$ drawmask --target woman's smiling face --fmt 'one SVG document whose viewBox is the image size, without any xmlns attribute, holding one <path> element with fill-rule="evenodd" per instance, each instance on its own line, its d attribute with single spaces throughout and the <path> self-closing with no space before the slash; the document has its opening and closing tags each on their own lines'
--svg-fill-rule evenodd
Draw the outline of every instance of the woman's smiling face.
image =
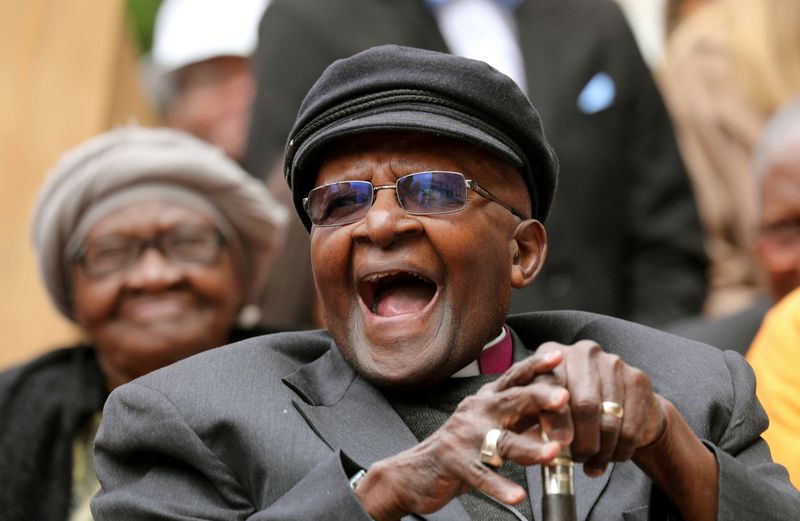
<svg viewBox="0 0 800 521">
<path fill-rule="evenodd" d="M 112 387 L 196 353 L 225 343 L 236 319 L 243 297 L 229 249 L 222 242 L 219 253 L 208 263 L 192 263 L 171 261 L 155 248 L 147 248 L 130 268 L 101 276 L 90 276 L 79 262 L 72 266 L 72 301 L 76 320 L 95 345 L 101 364 Z M 130 205 L 110 213 L 95 224 L 84 239 L 83 245 L 101 244 L 111 238 L 148 239 L 185 230 L 217 232 L 211 219 L 199 212 L 176 204 L 161 202 L 143 202 Z"/>
</svg>

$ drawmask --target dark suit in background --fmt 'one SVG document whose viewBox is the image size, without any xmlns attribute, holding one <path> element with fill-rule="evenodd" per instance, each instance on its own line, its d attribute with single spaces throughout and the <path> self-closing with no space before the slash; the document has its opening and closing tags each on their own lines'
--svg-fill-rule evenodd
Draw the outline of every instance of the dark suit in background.
<svg viewBox="0 0 800 521">
<path fill-rule="evenodd" d="M 583 309 L 656 325 L 700 313 L 707 285 L 703 239 L 691 190 L 664 106 L 618 6 L 607 0 L 527 0 L 516 10 L 520 45 L 525 62 L 529 95 L 541 115 L 550 141 L 561 161 L 560 183 L 554 207 L 548 221 L 549 257 L 535 285 L 513 293 L 511 312 L 553 309 Z M 259 46 L 254 57 L 258 86 L 246 162 L 250 171 L 263 177 L 278 161 L 303 96 L 329 62 L 387 42 L 447 52 L 434 18 L 421 0 L 273 0 L 261 22 Z M 579 107 L 578 99 L 587 88 L 594 89 L 593 103 Z M 300 226 L 290 240 L 309 241 Z M 290 261 L 283 280 L 294 276 Z M 276 307 L 286 309 L 284 298 Z"/>
<path fill-rule="evenodd" d="M 759 296 L 752 305 L 741 311 L 724 317 L 710 319 L 698 317 L 677 322 L 664 328 L 668 332 L 723 349 L 732 350 L 744 355 L 748 350 L 760 328 L 766 314 L 774 302 L 765 296 Z"/>
<path fill-rule="evenodd" d="M 347 482 L 356 470 L 414 446 L 418 441 L 381 392 L 353 372 L 325 332 L 300 332 L 266 336 L 206 352 L 153 373 L 117 389 L 110 395 L 96 442 L 95 463 L 103 488 L 91 505 L 97 521 L 124 519 L 128 521 L 193 519 L 304 520 L 369 520 Z M 615 319 L 579 312 L 548 312 L 509 317 L 508 323 L 514 332 L 515 359 L 549 339 L 567 344 L 589 338 L 649 375 L 656 391 L 672 402 L 716 457 L 719 467 L 719 521 L 771 521 L 800 519 L 800 496 L 790 483 L 784 468 L 771 462 L 768 448 L 759 435 L 767 426 L 767 418 L 755 399 L 753 372 L 740 356 Z M 595 521 L 666 520 L 672 508 L 633 461 L 611 465 L 600 478 L 588 478 L 579 467 L 575 471 L 578 520 Z M 541 484 L 539 467 L 526 468 L 527 487 L 536 519 L 541 519 Z M 436 513 L 415 518 L 434 520 L 466 520 L 470 518 L 457 498 Z"/>
</svg>

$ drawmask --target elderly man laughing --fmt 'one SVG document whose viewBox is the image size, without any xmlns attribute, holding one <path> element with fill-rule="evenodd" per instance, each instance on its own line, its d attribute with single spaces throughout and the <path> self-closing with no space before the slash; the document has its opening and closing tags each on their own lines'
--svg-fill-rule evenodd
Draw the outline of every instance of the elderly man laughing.
<svg viewBox="0 0 800 521">
<path fill-rule="evenodd" d="M 96 519 L 315 519 L 542 519 L 540 464 L 549 462 L 568 446 L 576 462 L 575 485 L 578 519 L 798 519 L 800 498 L 759 437 L 768 422 L 754 395 L 753 375 L 741 357 L 615 319 L 579 312 L 549 312 L 506 317 L 511 289 L 531 284 L 545 259 L 547 242 L 543 225 L 556 192 L 557 161 L 545 138 L 538 114 L 512 81 L 481 62 L 407 47 L 377 47 L 331 65 L 307 95 L 287 145 L 286 174 L 299 214 L 311 232 L 311 256 L 328 330 L 265 336 L 203 354 L 119 388 L 110 396 L 96 444 L 96 463 L 103 488 L 92 504 Z"/>
</svg>

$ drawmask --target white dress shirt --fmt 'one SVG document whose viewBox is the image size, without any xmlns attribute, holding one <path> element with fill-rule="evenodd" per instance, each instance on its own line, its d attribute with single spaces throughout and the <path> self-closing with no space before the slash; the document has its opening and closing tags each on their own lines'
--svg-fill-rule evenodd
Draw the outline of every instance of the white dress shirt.
<svg viewBox="0 0 800 521">
<path fill-rule="evenodd" d="M 483 61 L 510 77 L 527 93 L 527 87 L 523 57 L 517 38 L 517 27 L 512 10 L 521 2 L 517 0 L 427 0 L 427 4 L 434 15 L 443 38 L 451 53 L 457 55 Z"/>
</svg>

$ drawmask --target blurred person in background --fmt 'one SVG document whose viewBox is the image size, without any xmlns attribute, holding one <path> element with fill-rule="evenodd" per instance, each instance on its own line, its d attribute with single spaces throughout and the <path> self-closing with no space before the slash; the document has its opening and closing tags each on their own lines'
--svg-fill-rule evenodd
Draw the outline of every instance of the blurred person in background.
<svg viewBox="0 0 800 521">
<path fill-rule="evenodd" d="M 755 249 L 761 270 L 765 272 L 767 281 L 767 291 L 762 291 L 748 307 L 731 315 L 715 319 L 694 319 L 675 324 L 667 329 L 674 333 L 722 348 L 735 350 L 743 354 L 748 350 L 769 308 L 800 285 L 800 195 L 800 101 L 794 101 L 775 115 L 768 123 L 755 148 L 752 165 L 751 182 L 757 198 L 758 226 L 754 239 L 750 239 L 750 247 Z"/>
<path fill-rule="evenodd" d="M 756 244 L 756 250 L 766 270 L 771 297 L 776 302 L 783 298 L 800 285 L 800 97 L 775 115 L 769 122 L 754 155 L 755 173 L 759 182 L 760 212 L 759 232 Z"/>
<path fill-rule="evenodd" d="M 514 291 L 511 312 L 551 309 L 577 309 L 609 314 L 656 326 L 700 312 L 705 297 L 706 265 L 702 232 L 690 187 L 663 103 L 619 7 L 608 0 L 540 0 L 506 1 L 478 0 L 384 2 L 376 0 L 272 0 L 259 27 L 259 43 L 253 59 L 258 82 L 246 163 L 251 174 L 280 177 L 278 162 L 303 95 L 328 63 L 372 46 L 389 43 L 441 51 L 483 60 L 515 80 L 537 106 L 548 129 L 548 137 L 562 159 L 559 197 L 549 222 L 550 254 L 537 286 Z M 290 243 L 305 241 L 303 228 L 296 224 Z M 300 271 L 293 265 L 289 270 L 295 281 Z"/>
<path fill-rule="evenodd" d="M 652 70 L 656 70 L 661 66 L 667 41 L 671 33 L 677 25 L 699 7 L 713 0 L 616 0 L 622 9 L 631 26 L 644 59 Z"/>
<path fill-rule="evenodd" d="M 760 294 L 759 270 L 752 252 L 752 238 L 757 225 L 756 196 L 750 170 L 753 150 L 765 123 L 775 111 L 800 93 L 800 2 L 779 0 L 715 0 L 699 8 L 676 29 L 669 44 L 664 67 L 660 74 L 661 84 L 676 126 L 679 143 L 692 179 L 707 237 L 707 249 L 711 263 L 710 295 L 705 307 L 708 316 L 723 316 L 746 308 Z"/>
<path fill-rule="evenodd" d="M 657 67 L 662 59 L 666 40 L 667 26 L 668 0 L 616 0 L 622 9 L 631 27 L 642 55 L 651 70 Z"/>
<path fill-rule="evenodd" d="M 666 13 L 666 33 L 669 36 L 675 28 L 679 25 L 695 11 L 702 6 L 716 0 L 666 0 L 665 5 Z"/>
<path fill-rule="evenodd" d="M 762 436 L 769 446 L 774 461 L 787 467 L 793 485 L 800 489 L 800 401 L 800 381 L 797 376 L 800 371 L 800 289 L 796 289 L 771 309 L 768 313 L 752 345 L 747 354 L 747 358 L 754 370 L 757 382 L 756 393 L 769 417 L 769 426 Z M 800 250 L 800 234 L 796 230 L 794 238 L 795 256 Z"/>
<path fill-rule="evenodd" d="M 243 157 L 249 125 L 250 107 L 254 93 L 254 82 L 249 59 L 256 46 L 258 21 L 270 0 L 237 0 L 233 2 L 221 2 L 217 0 L 164 0 L 158 10 L 154 28 L 152 54 L 153 79 L 156 102 L 162 113 L 165 125 L 183 130 L 220 147 L 231 157 L 240 162 Z"/>
<path fill-rule="evenodd" d="M 176 130 L 126 127 L 95 137 L 65 155 L 48 177 L 38 197 L 31 229 L 42 278 L 55 307 L 85 333 L 85 343 L 51 352 L 27 364 L 0 374 L 0 516 L 5 521 L 57 521 L 91 519 L 87 503 L 99 487 L 92 467 L 92 445 L 105 399 L 112 389 L 139 376 L 199 352 L 262 332 L 239 324 L 254 321 L 244 313 L 260 297 L 272 260 L 279 250 L 286 213 L 265 188 L 214 147 Z"/>
<path fill-rule="evenodd" d="M 800 382 L 800 270 L 800 99 L 777 114 L 768 124 L 764 140 L 756 151 L 755 162 L 761 183 L 761 217 L 756 249 L 767 271 L 772 298 L 778 303 L 767 315 L 746 356 L 757 377 L 757 394 L 770 418 L 770 425 L 763 435 L 769 446 L 775 460 L 786 466 L 794 485 L 800 488 Z"/>
<path fill-rule="evenodd" d="M 226 154 L 241 164 L 244 155 L 255 85 L 250 58 L 256 46 L 258 24 L 269 0 L 239 0 L 227 3 L 216 0 L 164 0 L 157 13 L 154 28 L 152 52 L 152 89 L 166 125 L 186 131 L 223 149 Z M 308 242 L 304 228 L 292 216 L 287 240 L 275 265 L 275 271 L 282 275 L 271 279 L 260 308 L 263 316 L 270 317 L 269 326 L 284 329 L 314 328 L 320 325 L 314 314 L 316 297 L 310 273 Z M 291 205 L 291 194 L 281 176 L 277 176 L 277 182 L 271 182 L 267 187 L 283 205 Z"/>
<path fill-rule="evenodd" d="M 699 7 L 713 0 L 615 0 L 621 7 L 633 31 L 643 57 L 651 70 L 657 70 L 661 67 L 667 42 L 674 28 Z"/>
</svg>

